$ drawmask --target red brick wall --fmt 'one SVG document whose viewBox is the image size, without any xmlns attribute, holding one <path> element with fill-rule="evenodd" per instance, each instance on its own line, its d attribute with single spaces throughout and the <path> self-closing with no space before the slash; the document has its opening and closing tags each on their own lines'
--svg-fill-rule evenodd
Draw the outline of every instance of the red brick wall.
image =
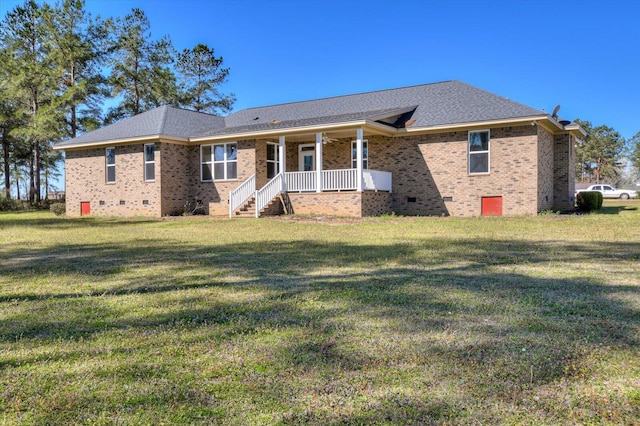
<svg viewBox="0 0 640 426">
<path fill-rule="evenodd" d="M 554 136 L 554 204 L 553 209 L 560 211 L 565 211 L 574 209 L 575 169 L 575 151 L 574 146 L 575 142 L 575 138 L 567 134 Z"/>
<path fill-rule="evenodd" d="M 361 194 L 350 190 L 350 192 L 335 192 L 313 193 L 289 193 L 289 198 L 294 214 L 313 215 L 326 215 L 339 216 L 362 217 Z"/>
<path fill-rule="evenodd" d="M 362 216 L 378 216 L 392 213 L 392 194 L 388 192 L 380 192 L 366 191 L 362 193 Z"/>
<path fill-rule="evenodd" d="M 190 198 L 202 200 L 205 207 L 206 214 L 218 216 L 224 216 L 228 215 L 229 203 L 229 193 L 256 172 L 255 165 L 256 163 L 255 140 L 248 140 L 246 141 L 238 141 L 238 174 L 237 179 L 223 181 L 205 182 L 201 182 L 200 177 L 200 146 L 193 146 L 190 159 L 192 172 L 189 178 L 189 185 L 191 189 Z"/>
<path fill-rule="evenodd" d="M 190 146 L 166 143 L 162 143 L 160 155 L 161 161 L 160 168 L 156 167 L 156 178 L 161 177 L 162 199 L 161 213 L 163 216 L 180 214 L 184 212 L 185 204 L 189 201 L 194 201 L 190 195 L 189 176 L 193 174 L 193 169 L 191 168 L 190 155 L 192 151 Z M 159 153 L 156 149 L 156 159 Z"/>
<path fill-rule="evenodd" d="M 393 194 L 348 192 L 315 194 L 290 194 L 294 212 L 303 214 L 372 215 L 395 212 L 401 215 L 432 215 L 477 216 L 481 214 L 481 198 L 487 196 L 501 196 L 503 200 L 503 213 L 507 215 L 534 214 L 543 209 L 571 206 L 574 177 L 572 138 L 567 135 L 555 136 L 536 125 L 490 128 L 490 173 L 486 175 L 468 175 L 467 131 L 397 137 L 369 136 L 369 169 L 393 172 Z M 259 187 L 266 183 L 266 140 L 238 141 L 238 179 L 226 181 L 200 182 L 200 146 L 187 146 L 156 142 L 156 182 L 144 182 L 143 143 L 116 147 L 116 184 L 105 184 L 105 148 L 67 151 L 67 211 L 70 216 L 80 215 L 80 201 L 90 201 L 93 215 L 163 215 L 179 212 L 187 200 L 202 199 L 207 214 L 228 215 L 228 193 L 256 172 Z M 356 135 L 323 145 L 323 166 L 326 170 L 351 168 L 351 142 Z M 298 171 L 298 142 L 287 142 L 287 171 Z M 143 205 L 142 200 L 148 200 L 149 205 Z"/>
<path fill-rule="evenodd" d="M 160 174 L 161 153 L 156 142 L 156 168 L 155 172 L 156 178 L 154 182 L 144 182 L 144 171 L 143 144 L 120 145 L 116 147 L 116 182 L 107 184 L 105 172 L 106 164 L 104 147 L 81 150 L 67 150 L 66 155 L 66 208 L 68 216 L 80 216 L 80 202 L 90 202 L 91 215 L 116 216 L 132 216 L 136 215 L 157 216 L 161 214 L 160 191 Z M 148 204 L 143 204 L 144 200 L 148 200 Z"/>
<path fill-rule="evenodd" d="M 503 215 L 537 214 L 537 126 L 526 126 L 490 128 L 490 173 L 485 175 L 468 175 L 468 131 L 463 131 L 401 137 L 397 138 L 368 137 L 370 169 L 389 171 L 393 173 L 393 211 L 402 215 L 432 215 L 477 216 L 481 215 L 481 198 L 487 196 L 503 196 Z"/>
<path fill-rule="evenodd" d="M 538 126 L 538 169 L 537 178 L 538 182 L 537 207 L 537 211 L 552 210 L 554 203 L 554 138 L 552 133 L 541 126 Z"/>
</svg>

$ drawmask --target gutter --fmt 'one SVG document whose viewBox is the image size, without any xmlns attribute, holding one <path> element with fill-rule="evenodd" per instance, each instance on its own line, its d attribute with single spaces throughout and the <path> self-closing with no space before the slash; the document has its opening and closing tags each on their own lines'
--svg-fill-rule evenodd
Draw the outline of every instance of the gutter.
<svg viewBox="0 0 640 426">
<path fill-rule="evenodd" d="M 454 123 L 434 126 L 420 127 L 408 127 L 399 129 L 368 119 L 308 126 L 278 128 L 256 131 L 251 131 L 187 138 L 159 134 L 86 143 L 59 144 L 53 147 L 54 150 L 84 149 L 94 147 L 120 145 L 152 141 L 173 143 L 186 145 L 213 142 L 221 142 L 252 139 L 257 139 L 291 135 L 312 134 L 321 132 L 340 131 L 360 128 L 371 133 L 392 137 L 419 134 L 437 133 L 445 131 L 454 131 L 480 129 L 502 125 L 533 125 L 540 124 L 554 133 L 562 131 L 578 132 L 583 135 L 587 135 L 582 128 L 575 124 L 563 126 L 556 120 L 549 115 L 537 115 L 539 116 L 520 117 L 508 119 L 490 120 L 476 122 Z"/>
<path fill-rule="evenodd" d="M 156 142 L 170 142 L 180 144 L 189 144 L 189 139 L 187 138 L 159 134 L 155 135 L 142 136 L 130 138 L 112 139 L 87 143 L 76 143 L 64 144 L 66 143 L 57 144 L 52 148 L 56 150 L 81 149 L 102 146 L 122 145 L 153 141 Z"/>
</svg>

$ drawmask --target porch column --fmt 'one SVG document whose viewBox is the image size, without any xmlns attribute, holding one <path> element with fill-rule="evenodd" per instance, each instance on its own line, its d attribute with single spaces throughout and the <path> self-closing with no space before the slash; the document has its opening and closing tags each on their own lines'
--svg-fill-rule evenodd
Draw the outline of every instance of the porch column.
<svg viewBox="0 0 640 426">
<path fill-rule="evenodd" d="M 323 188 L 322 187 L 322 163 L 323 165 L 322 150 L 323 146 L 322 139 L 322 133 L 319 131 L 316 135 L 315 151 L 316 161 L 316 192 L 322 192 Z"/>
<path fill-rule="evenodd" d="M 286 151 L 285 136 L 279 136 L 278 157 L 279 171 L 278 169 L 277 173 L 283 173 L 282 186 L 281 190 L 286 193 L 286 185 L 287 187 L 286 178 Z"/>
<path fill-rule="evenodd" d="M 356 139 L 356 157 L 357 161 L 356 174 L 356 188 L 357 192 L 363 192 L 363 170 L 362 165 L 363 161 L 363 132 L 362 128 L 357 128 L 356 131 L 357 132 Z"/>
</svg>

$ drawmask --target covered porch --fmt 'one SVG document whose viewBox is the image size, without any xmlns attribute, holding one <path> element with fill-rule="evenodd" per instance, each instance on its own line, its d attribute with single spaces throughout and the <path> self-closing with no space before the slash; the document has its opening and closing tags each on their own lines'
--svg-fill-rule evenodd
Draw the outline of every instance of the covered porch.
<svg viewBox="0 0 640 426">
<path fill-rule="evenodd" d="M 256 173 L 229 194 L 229 217 L 237 216 L 240 209 L 249 210 L 256 217 L 273 210 L 273 204 L 281 203 L 286 213 L 313 214 L 333 214 L 349 216 L 357 216 L 388 213 L 391 208 L 392 174 L 386 171 L 369 169 L 369 146 L 362 127 L 330 132 L 316 132 L 310 135 L 280 135 L 277 142 L 267 142 L 266 168 L 256 160 Z M 341 145 L 340 153 L 336 155 L 336 145 Z M 344 160 L 346 148 L 347 154 L 352 158 Z M 367 193 L 381 193 L 376 196 Z M 330 155 L 325 160 L 325 152 Z M 326 149 L 327 145 L 335 149 Z M 339 161 L 332 157 L 341 157 Z M 345 147 L 346 140 L 350 145 Z"/>
</svg>

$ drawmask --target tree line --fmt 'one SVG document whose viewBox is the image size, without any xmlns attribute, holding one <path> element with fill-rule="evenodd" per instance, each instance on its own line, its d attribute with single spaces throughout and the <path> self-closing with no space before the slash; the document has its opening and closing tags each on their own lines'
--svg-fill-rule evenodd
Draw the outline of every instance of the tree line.
<svg viewBox="0 0 640 426">
<path fill-rule="evenodd" d="M 235 100 L 234 95 L 221 93 L 218 87 L 228 79 L 229 69 L 223 67 L 223 58 L 215 56 L 214 49 L 203 43 L 177 52 L 167 34 L 157 39 L 152 37 L 149 20 L 142 9 L 134 8 L 125 17 L 105 18 L 91 15 L 85 8 L 85 0 L 63 0 L 53 5 L 39 4 L 34 0 L 28 0 L 5 15 L 0 24 L 0 135 L 2 152 L 0 174 L 3 178 L 4 190 L 0 197 L 11 198 L 13 187 L 17 198 L 26 197 L 33 203 L 41 201 L 43 189 L 46 196 L 51 180 L 59 175 L 60 153 L 51 149 L 54 143 L 163 105 L 171 105 L 214 114 L 230 112 Z"/>
<path fill-rule="evenodd" d="M 574 121 L 584 129 L 587 135 L 580 140 L 576 147 L 576 182 L 605 183 L 616 185 L 635 184 L 640 182 L 640 131 L 628 141 L 613 128 L 605 125 L 593 125 L 590 121 L 578 120 Z"/>
</svg>

